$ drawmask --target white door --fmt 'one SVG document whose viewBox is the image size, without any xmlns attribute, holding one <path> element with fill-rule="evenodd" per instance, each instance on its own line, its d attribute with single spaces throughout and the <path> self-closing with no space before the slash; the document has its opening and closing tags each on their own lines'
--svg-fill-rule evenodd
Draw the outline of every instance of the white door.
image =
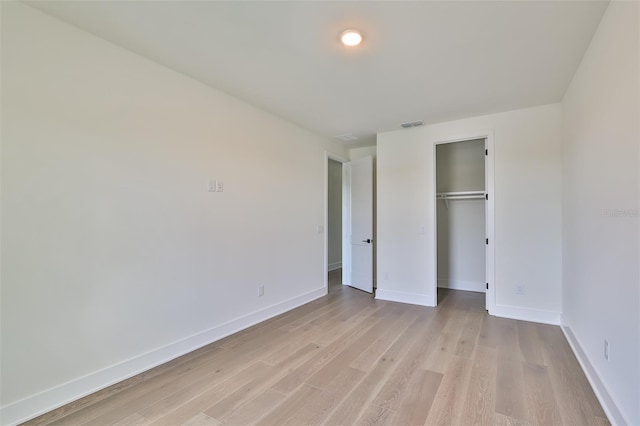
<svg viewBox="0 0 640 426">
<path fill-rule="evenodd" d="M 350 196 L 350 207 L 349 228 L 350 232 L 349 247 L 351 264 L 349 277 L 343 281 L 351 286 L 370 293 L 373 292 L 373 173 L 373 158 L 370 156 L 348 162 L 350 181 L 348 185 Z"/>
</svg>

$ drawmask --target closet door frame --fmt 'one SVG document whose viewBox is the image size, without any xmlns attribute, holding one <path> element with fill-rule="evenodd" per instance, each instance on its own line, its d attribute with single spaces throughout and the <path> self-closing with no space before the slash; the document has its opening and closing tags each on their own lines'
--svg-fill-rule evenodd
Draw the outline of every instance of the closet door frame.
<svg viewBox="0 0 640 426">
<path fill-rule="evenodd" d="M 431 294 L 436 305 L 437 303 L 437 205 L 435 198 L 436 190 L 436 149 L 437 145 L 481 139 L 485 139 L 486 154 L 485 159 L 485 191 L 489 198 L 485 202 L 485 232 L 488 242 L 485 247 L 485 279 L 488 287 L 485 294 L 487 311 L 491 314 L 495 311 L 496 299 L 495 266 L 495 205 L 494 148 L 494 133 L 492 129 L 449 136 L 442 136 L 432 139 L 432 166 L 433 174 L 431 192 L 431 216 L 434 220 L 433 246 L 434 264 Z"/>
</svg>

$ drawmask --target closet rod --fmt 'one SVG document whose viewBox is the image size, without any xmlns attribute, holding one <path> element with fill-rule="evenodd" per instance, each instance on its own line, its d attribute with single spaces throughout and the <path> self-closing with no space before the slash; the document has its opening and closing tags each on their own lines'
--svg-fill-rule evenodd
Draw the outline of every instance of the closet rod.
<svg viewBox="0 0 640 426">
<path fill-rule="evenodd" d="M 480 195 L 484 196 L 486 192 L 482 191 L 460 191 L 456 192 L 441 192 L 436 194 L 436 195 L 441 197 L 445 196 L 447 197 L 471 195 Z"/>
<path fill-rule="evenodd" d="M 483 199 L 486 197 L 482 194 L 477 194 L 479 195 L 473 195 L 457 196 L 453 197 L 447 196 L 439 196 L 436 198 L 440 199 L 451 200 L 472 199 Z"/>
<path fill-rule="evenodd" d="M 446 209 L 448 207 L 448 201 L 451 200 L 477 199 L 485 199 L 485 191 L 461 191 L 459 192 L 444 192 L 436 194 L 436 199 L 440 199 L 444 200 Z"/>
</svg>

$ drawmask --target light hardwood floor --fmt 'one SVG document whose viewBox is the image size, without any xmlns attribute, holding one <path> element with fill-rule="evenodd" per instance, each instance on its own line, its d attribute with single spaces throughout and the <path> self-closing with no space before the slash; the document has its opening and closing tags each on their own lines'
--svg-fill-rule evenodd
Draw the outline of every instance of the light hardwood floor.
<svg viewBox="0 0 640 426">
<path fill-rule="evenodd" d="M 386 424 L 391 425 L 521 425 L 568 425 L 609 424 L 559 327 L 491 317 L 484 312 L 484 294 L 440 290 L 438 308 L 428 308 L 374 300 L 369 294 L 340 285 L 340 270 L 330 274 L 330 292 L 327 296 L 229 337 L 33 420 L 27 424 L 80 425 L 249 425 L 356 425 Z"/>
</svg>

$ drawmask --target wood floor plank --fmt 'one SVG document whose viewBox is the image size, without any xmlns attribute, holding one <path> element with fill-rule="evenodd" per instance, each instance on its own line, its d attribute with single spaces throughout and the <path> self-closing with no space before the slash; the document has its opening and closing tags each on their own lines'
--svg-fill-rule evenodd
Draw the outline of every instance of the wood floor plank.
<svg viewBox="0 0 640 426">
<path fill-rule="evenodd" d="M 328 305 L 323 311 L 313 310 L 304 315 L 289 321 L 281 326 L 280 328 L 285 331 L 293 331 L 315 320 L 322 318 L 330 318 L 335 317 L 337 313 L 341 312 L 344 308 L 339 299 L 336 299 L 335 301 Z"/>
<path fill-rule="evenodd" d="M 455 347 L 454 354 L 460 357 L 469 358 L 472 356 L 475 349 L 480 331 L 480 327 L 484 313 L 480 311 L 470 311 L 468 315 L 464 326 Z"/>
<path fill-rule="evenodd" d="M 426 423 L 430 425 L 444 425 L 459 424 L 459 419 L 464 403 L 470 377 L 472 364 L 471 360 L 464 358 L 452 356 L 444 373 L 443 378 L 428 416 Z"/>
<path fill-rule="evenodd" d="M 213 418 L 222 418 L 228 415 L 242 405 L 255 397 L 258 393 L 263 391 L 262 387 L 266 384 L 272 382 L 276 367 L 265 364 L 265 368 L 255 375 L 250 382 L 230 393 L 225 397 L 203 411 L 207 415 Z"/>
<path fill-rule="evenodd" d="M 393 419 L 396 413 L 394 411 L 385 409 L 376 405 L 369 405 L 358 419 L 353 424 L 357 426 L 385 426 L 394 424 Z M 327 425 L 337 425 L 334 423 L 327 423 Z M 352 423 L 338 423 L 347 425 Z"/>
<path fill-rule="evenodd" d="M 346 425 L 354 424 L 382 387 L 386 383 L 389 376 L 399 363 L 399 362 L 410 349 L 415 342 L 422 334 L 423 324 L 427 317 L 427 311 L 421 311 L 413 322 L 408 328 L 377 361 L 373 368 L 349 395 L 345 398 L 326 423 L 331 425 L 340 424 Z"/>
<path fill-rule="evenodd" d="M 516 425 L 556 424 L 607 425 L 606 417 L 560 328 L 488 316 L 484 309 L 484 294 L 442 289 L 438 291 L 438 308 L 429 308 L 375 300 L 365 293 L 340 285 L 339 271 L 330 273 L 328 295 L 132 378 L 32 420 L 27 425 L 108 425 L 127 426 L 147 424 L 164 425 L 246 425 L 321 424 L 334 425 L 483 424 Z"/>
<path fill-rule="evenodd" d="M 200 413 L 216 402 L 250 382 L 258 375 L 266 374 L 269 370 L 274 371 L 276 368 L 260 362 L 256 362 L 226 380 L 217 383 L 213 386 L 207 386 L 204 391 L 199 387 L 186 389 L 182 392 L 173 394 L 157 403 L 147 407 L 139 412 L 149 424 L 162 425 L 180 424 L 192 417 L 194 413 Z"/>
<path fill-rule="evenodd" d="M 172 380 L 162 386 L 151 391 L 139 392 L 114 409 L 103 412 L 98 416 L 92 418 L 86 423 L 91 425 L 100 424 L 111 424 L 129 415 L 137 413 L 148 420 L 155 418 L 159 414 L 171 409 L 171 407 L 180 403 L 185 399 L 194 397 L 209 388 L 214 380 L 224 380 L 232 375 L 243 366 L 236 364 L 229 354 L 221 353 L 218 357 L 212 358 L 212 362 L 199 368 L 172 377 Z"/>
<path fill-rule="evenodd" d="M 135 414 L 130 415 L 115 423 L 113 423 L 113 426 L 131 426 L 140 425 L 144 424 L 145 420 L 142 416 L 137 413 L 133 413 Z"/>
<path fill-rule="evenodd" d="M 448 362 L 454 354 L 457 343 L 461 334 L 468 315 L 468 310 L 464 310 L 452 308 L 450 318 L 440 332 L 437 337 L 434 350 L 426 357 L 423 366 L 424 369 L 444 373 L 447 367 Z"/>
<path fill-rule="evenodd" d="M 282 426 L 287 420 L 293 416 L 310 400 L 317 398 L 322 391 L 305 384 L 303 384 L 295 390 L 279 405 L 273 410 L 258 420 L 255 424 L 258 426 Z"/>
<path fill-rule="evenodd" d="M 478 346 L 476 350 L 467 392 L 460 421 L 460 424 L 473 425 L 484 425 L 493 424 L 495 420 L 495 398 L 497 366 L 497 350 L 488 347 Z"/>
<path fill-rule="evenodd" d="M 432 342 L 437 338 L 436 330 L 439 330 L 438 324 L 442 325 L 443 320 L 438 318 L 439 312 L 431 318 L 431 325 L 427 327 L 424 333 L 420 335 L 414 344 L 403 358 L 379 391 L 372 403 L 378 405 L 385 409 L 396 410 L 403 396 L 406 391 L 406 387 L 415 371 L 424 363 L 424 357 L 428 357 L 429 353 L 434 350 L 434 346 Z"/>
<path fill-rule="evenodd" d="M 364 372 L 350 368 L 344 368 L 326 387 L 323 391 L 314 398 L 308 400 L 294 416 L 290 417 L 284 425 L 296 426 L 299 425 L 320 425 L 331 413 L 344 397 L 362 378 L 365 374 Z"/>
<path fill-rule="evenodd" d="M 295 389 L 301 384 L 314 374 L 343 350 L 344 346 L 349 344 L 368 331 L 370 327 L 375 324 L 368 321 L 371 314 L 350 325 L 345 329 L 348 330 L 341 335 L 337 335 L 331 344 L 323 348 L 311 359 L 293 371 L 273 386 L 274 389 L 284 393 L 288 393 Z"/>
<path fill-rule="evenodd" d="M 119 403 L 124 392 L 133 388 L 135 393 L 142 386 L 149 387 L 152 379 L 160 385 L 166 380 L 166 376 L 176 371 L 184 371 L 189 369 L 199 361 L 206 362 L 211 354 L 222 351 L 217 342 L 198 349 L 133 377 L 120 382 L 38 417 L 27 422 L 31 426 L 49 425 L 56 424 L 56 422 L 66 418 L 61 424 L 80 423 L 87 413 L 91 413 L 98 406 L 102 406 L 105 402 L 114 400 Z M 76 412 L 79 420 L 75 421 L 71 416 L 76 416 Z"/>
<path fill-rule="evenodd" d="M 523 367 L 525 386 L 525 392 L 527 396 L 528 419 L 528 423 L 535 425 L 549 425 L 564 424 L 560 414 L 550 380 L 548 376 L 547 367 L 540 365 L 526 362 Z"/>
<path fill-rule="evenodd" d="M 524 361 L 525 359 L 521 352 L 518 338 L 517 321 L 499 319 L 500 323 L 499 325 L 501 332 L 500 340 L 498 346 L 500 352 L 507 353 Z"/>
<path fill-rule="evenodd" d="M 488 315 L 482 315 L 482 323 L 480 328 L 480 332 L 478 338 L 478 344 L 483 346 L 487 346 L 493 348 L 497 348 L 500 342 L 501 338 L 501 331 L 500 322 L 498 318 Z"/>
<path fill-rule="evenodd" d="M 306 383 L 315 387 L 322 389 L 326 389 L 330 382 L 348 366 L 356 358 L 364 351 L 368 351 L 371 344 L 377 335 L 383 334 L 388 325 L 379 319 L 368 331 L 360 336 L 347 346 L 331 360 L 305 381 Z"/>
<path fill-rule="evenodd" d="M 389 325 L 384 332 L 378 334 L 373 342 L 371 343 L 366 351 L 362 351 L 358 357 L 351 362 L 350 367 L 365 371 L 370 371 L 381 356 L 407 329 L 416 319 L 420 311 L 417 309 L 404 309 L 405 312 Z"/>
<path fill-rule="evenodd" d="M 556 327 L 545 325 L 538 325 L 538 331 L 542 343 L 542 353 L 549 372 L 549 377 L 554 393 L 557 397 L 558 408 L 564 421 L 570 424 L 591 425 L 599 424 L 601 418 L 607 418 L 599 404 L 596 397 L 578 363 L 562 332 Z"/>
<path fill-rule="evenodd" d="M 412 379 L 408 382 L 408 388 L 403 397 L 396 412 L 394 419 L 394 423 L 401 425 L 424 425 L 436 395 L 439 389 L 443 376 L 442 374 L 426 370 L 419 370 L 414 372 Z"/>
<path fill-rule="evenodd" d="M 203 413 L 200 413 L 183 423 L 182 426 L 218 426 L 222 423 L 214 419 Z"/>
<path fill-rule="evenodd" d="M 272 386 L 281 378 L 313 356 L 320 347 L 312 343 L 301 348 L 292 354 L 278 362 L 272 369 L 267 368 L 265 374 L 256 375 L 253 380 L 208 408 L 202 411 L 206 414 L 217 419 L 223 419 L 235 410 Z"/>
<path fill-rule="evenodd" d="M 498 356 L 498 361 L 496 399 L 495 411 L 505 416 L 515 418 L 523 422 L 527 419 L 524 385 L 523 362 L 520 358 L 510 353 L 500 352 Z"/>
<path fill-rule="evenodd" d="M 496 413 L 495 418 L 495 425 L 498 426 L 524 426 L 528 425 L 524 421 L 498 413 Z M 574 425 L 577 426 L 579 425 Z"/>
<path fill-rule="evenodd" d="M 301 329 L 291 333 L 288 337 L 286 344 L 281 345 L 280 347 L 265 351 L 263 354 L 259 355 L 259 359 L 268 364 L 275 365 L 281 362 L 284 358 L 289 357 L 291 353 L 295 352 L 301 348 L 314 343 L 318 336 L 326 331 L 318 327 L 308 327 L 310 328 Z"/>
<path fill-rule="evenodd" d="M 221 419 L 223 424 L 235 426 L 241 426 L 253 424 L 260 418 L 264 416 L 273 410 L 284 401 L 287 396 L 272 389 L 267 389 L 255 398 L 242 405 L 228 416 Z"/>
<path fill-rule="evenodd" d="M 88 406 L 84 409 L 75 411 L 50 423 L 52 425 L 78 425 L 88 423 L 96 424 L 100 416 L 107 416 L 113 412 L 118 413 L 118 417 L 109 421 L 115 422 L 135 413 L 137 409 L 148 401 L 152 401 L 174 383 L 176 377 L 182 377 L 182 382 L 187 383 L 194 377 L 214 363 L 220 358 L 226 356 L 225 351 L 219 347 L 209 352 L 205 352 L 201 357 L 190 358 L 184 363 L 178 363 L 166 369 L 162 373 L 140 382 L 136 386 L 128 387 Z"/>
<path fill-rule="evenodd" d="M 528 363 L 541 365 L 545 365 L 545 361 L 542 355 L 541 348 L 541 342 L 538 335 L 536 324 L 524 321 L 517 321 L 517 328 L 519 347 L 524 358 Z"/>
</svg>

